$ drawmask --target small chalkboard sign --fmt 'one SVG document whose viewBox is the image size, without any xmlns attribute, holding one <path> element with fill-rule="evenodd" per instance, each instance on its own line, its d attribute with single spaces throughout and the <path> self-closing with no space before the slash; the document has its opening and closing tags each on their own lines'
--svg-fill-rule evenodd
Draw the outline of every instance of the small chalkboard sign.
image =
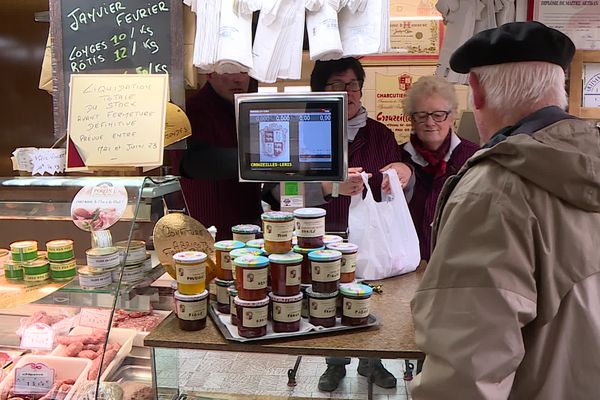
<svg viewBox="0 0 600 400">
<path fill-rule="evenodd" d="M 75 74 L 101 73 L 114 74 L 124 73 L 131 74 L 169 74 L 170 101 L 184 108 L 185 100 L 183 78 L 183 25 L 181 0 L 120 0 L 116 1 L 78 0 L 50 0 L 51 31 L 53 43 L 53 77 L 55 136 L 63 136 L 66 132 L 70 75 Z"/>
</svg>

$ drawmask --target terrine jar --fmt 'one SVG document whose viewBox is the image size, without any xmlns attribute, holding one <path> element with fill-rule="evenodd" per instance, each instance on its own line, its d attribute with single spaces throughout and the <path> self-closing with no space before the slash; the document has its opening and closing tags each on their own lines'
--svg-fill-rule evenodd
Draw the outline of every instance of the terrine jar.
<svg viewBox="0 0 600 400">
<path fill-rule="evenodd" d="M 303 255 L 303 259 L 301 267 L 301 284 L 312 284 L 311 275 L 311 262 L 308 257 L 308 253 L 318 250 L 324 250 L 326 247 L 314 248 L 302 248 L 297 245 L 293 247 L 293 252 Z"/>
<path fill-rule="evenodd" d="M 264 213 L 260 216 L 263 222 L 264 250 L 270 254 L 281 254 L 288 253 L 292 248 L 292 238 L 294 227 L 294 214 L 287 212 L 274 211 Z"/>
<path fill-rule="evenodd" d="M 233 240 L 238 241 L 245 243 L 251 240 L 256 239 L 256 235 L 260 233 L 260 227 L 256 225 L 250 224 L 240 224 L 234 226 L 231 228 Z"/>
<path fill-rule="evenodd" d="M 303 293 L 301 293 L 291 296 L 278 296 L 270 293 L 272 313 L 272 328 L 274 332 L 295 332 L 300 330 L 300 324 Z"/>
<path fill-rule="evenodd" d="M 236 285 L 238 292 L 238 296 L 241 300 L 254 301 L 264 299 L 267 295 L 268 268 L 269 262 L 268 258 L 261 256 L 255 256 L 247 255 L 235 258 L 234 262 L 236 274 Z"/>
<path fill-rule="evenodd" d="M 232 265 L 230 253 L 232 250 L 239 249 L 245 247 L 245 244 L 243 242 L 234 240 L 225 240 L 214 243 L 216 263 L 217 269 L 217 278 L 224 280 L 233 280 L 232 269 Z"/>
<path fill-rule="evenodd" d="M 203 292 L 193 295 L 185 295 L 177 291 L 174 293 L 175 301 L 176 315 L 178 319 L 179 326 L 181 330 L 190 331 L 196 331 L 205 328 L 207 315 L 208 303 L 208 291 L 204 290 Z"/>
<path fill-rule="evenodd" d="M 53 280 L 58 281 L 71 280 L 76 274 L 76 259 L 72 259 L 67 261 L 62 262 L 58 262 L 50 261 L 50 275 Z"/>
<path fill-rule="evenodd" d="M 319 326 L 328 327 L 332 327 L 336 325 L 336 307 L 338 292 L 337 290 L 330 293 L 322 293 L 314 292 L 311 288 L 307 288 L 306 292 L 308 296 L 309 318 L 309 323 Z"/>
<path fill-rule="evenodd" d="M 133 265 L 142 263 L 146 259 L 147 255 L 146 250 L 146 245 L 145 241 L 139 240 L 131 240 L 129 244 L 129 248 L 127 252 L 127 240 L 120 241 L 114 244 L 116 248 L 120 251 L 121 257 L 125 259 L 126 265 Z"/>
<path fill-rule="evenodd" d="M 365 325 L 368 324 L 368 317 L 370 313 L 370 309 L 369 305 L 371 296 L 373 292 L 372 288 L 363 284 L 351 284 L 347 285 L 341 285 L 339 291 L 342 298 L 342 312 L 341 321 L 342 325 L 355 326 Z"/>
<path fill-rule="evenodd" d="M 265 336 L 267 332 L 267 321 L 269 298 L 265 296 L 264 298 L 254 301 L 241 300 L 238 295 L 234 300 L 236 307 L 238 334 L 243 337 L 250 338 Z"/>
<path fill-rule="evenodd" d="M 78 275 L 79 283 L 80 287 L 85 290 L 89 290 L 101 288 L 108 286 L 112 283 L 112 276 L 111 271 L 100 272 L 96 272 L 92 271 L 89 267 L 82 267 L 77 271 Z"/>
<path fill-rule="evenodd" d="M 316 250 L 308 254 L 308 257 L 311 262 L 311 273 L 312 287 L 313 291 L 323 293 L 331 293 L 337 290 L 340 277 L 342 253 L 336 250 Z"/>
<path fill-rule="evenodd" d="M 34 260 L 38 258 L 38 243 L 35 241 L 20 241 L 18 242 L 14 242 L 10 244 L 11 256 L 13 261 L 20 262 L 25 262 Z"/>
<path fill-rule="evenodd" d="M 222 313 L 226 314 L 230 314 L 230 301 L 229 297 L 228 288 L 233 284 L 233 280 L 224 280 L 217 278 L 215 280 L 217 296 L 217 310 Z"/>
<path fill-rule="evenodd" d="M 355 277 L 357 254 L 358 250 L 358 246 L 352 243 L 338 242 L 339 243 L 328 244 L 327 249 L 340 251 L 342 254 L 341 264 L 340 283 L 349 283 L 354 281 Z"/>
<path fill-rule="evenodd" d="M 234 301 L 235 297 L 237 297 L 238 293 L 237 288 L 236 290 L 235 286 L 231 286 L 226 290 L 228 291 L 230 306 L 230 317 L 231 317 L 230 321 L 232 325 L 237 326 L 237 316 L 236 307 Z"/>
<path fill-rule="evenodd" d="M 109 270 L 119 266 L 120 264 L 120 255 L 118 249 L 115 247 L 103 247 L 101 248 L 92 248 L 87 250 L 86 253 L 87 265 L 94 268 L 98 269 Z"/>
<path fill-rule="evenodd" d="M 47 280 L 50 276 L 49 271 L 50 271 L 49 262 L 45 259 L 38 259 L 33 261 L 22 264 L 23 272 L 23 277 L 25 282 L 39 282 Z"/>
<path fill-rule="evenodd" d="M 23 280 L 23 272 L 22 263 L 15 262 L 11 260 L 4 261 L 4 272 L 6 279 L 13 280 Z"/>
<path fill-rule="evenodd" d="M 303 256 L 294 252 L 283 254 L 273 254 L 269 255 L 272 293 L 278 296 L 291 296 L 296 295 L 300 292 L 301 274 L 301 265 L 303 260 Z"/>
<path fill-rule="evenodd" d="M 178 286 L 178 290 L 181 294 L 188 295 L 194 295 L 203 292 L 206 288 L 206 284 L 205 280 L 206 276 L 206 264 L 207 256 L 205 253 L 197 251 L 177 252 L 173 257 L 175 267 Z"/>
<path fill-rule="evenodd" d="M 70 260 L 74 258 L 74 248 L 72 240 L 54 240 L 46 243 L 47 256 L 49 261 L 54 262 L 62 262 Z"/>
<path fill-rule="evenodd" d="M 300 208 L 293 211 L 293 213 L 296 220 L 296 227 L 297 245 L 304 248 L 318 248 L 323 246 L 323 237 L 325 234 L 325 220 L 326 210 L 319 208 Z"/>
</svg>

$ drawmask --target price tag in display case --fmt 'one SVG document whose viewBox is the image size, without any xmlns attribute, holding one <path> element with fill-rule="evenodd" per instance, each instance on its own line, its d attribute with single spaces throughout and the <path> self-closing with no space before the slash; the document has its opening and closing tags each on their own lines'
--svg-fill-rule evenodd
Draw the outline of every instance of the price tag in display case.
<svg viewBox="0 0 600 400">
<path fill-rule="evenodd" d="M 20 348 L 27 349 L 48 350 L 52 350 L 54 342 L 54 332 L 52 328 L 46 324 L 40 323 L 36 323 L 24 329 L 21 338 Z"/>
<path fill-rule="evenodd" d="M 95 309 L 89 308 L 82 308 L 80 312 L 79 322 L 79 326 L 89 327 L 94 329 L 98 329 L 107 330 L 110 318 L 110 310 Z"/>
<path fill-rule="evenodd" d="M 15 377 L 14 390 L 15 394 L 31 395 L 36 394 L 47 394 L 54 384 L 55 371 L 42 363 L 30 363 L 16 369 Z"/>
</svg>

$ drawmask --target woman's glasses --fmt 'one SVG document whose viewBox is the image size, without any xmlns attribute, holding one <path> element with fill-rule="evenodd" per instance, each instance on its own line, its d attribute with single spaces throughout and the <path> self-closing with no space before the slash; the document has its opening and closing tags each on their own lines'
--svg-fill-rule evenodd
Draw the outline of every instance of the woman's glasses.
<svg viewBox="0 0 600 400">
<path fill-rule="evenodd" d="M 362 90 L 363 81 L 359 80 L 353 80 L 347 83 L 338 81 L 326 83 L 325 87 L 331 90 L 336 91 L 352 91 L 354 92 Z"/>
<path fill-rule="evenodd" d="M 412 120 L 419 123 L 423 123 L 427 121 L 428 117 L 431 116 L 434 122 L 442 122 L 446 120 L 451 111 L 434 111 L 432 112 L 414 112 L 410 114 Z"/>
</svg>

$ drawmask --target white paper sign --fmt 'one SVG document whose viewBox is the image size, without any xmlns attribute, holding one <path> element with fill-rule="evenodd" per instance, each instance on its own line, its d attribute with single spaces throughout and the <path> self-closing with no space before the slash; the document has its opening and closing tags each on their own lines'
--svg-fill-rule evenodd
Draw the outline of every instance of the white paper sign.
<svg viewBox="0 0 600 400">
<path fill-rule="evenodd" d="M 65 149 L 37 148 L 29 148 L 19 148 L 14 151 L 13 155 L 16 161 L 16 169 L 22 171 L 31 172 L 33 176 L 36 174 L 43 175 L 44 173 L 53 174 L 65 171 Z"/>
<path fill-rule="evenodd" d="M 117 222 L 123 214 L 127 205 L 128 197 L 126 189 L 121 185 L 114 185 L 108 181 L 102 182 L 94 186 L 89 185 L 82 188 L 75 196 L 71 204 L 71 213 L 74 224 L 81 229 L 87 231 L 93 231 L 106 230 Z"/>
<path fill-rule="evenodd" d="M 107 330 L 109 322 L 110 316 L 110 310 L 83 308 L 80 313 L 79 326 L 89 327 L 94 329 L 98 329 Z"/>
<path fill-rule="evenodd" d="M 20 347 L 24 349 L 52 350 L 54 342 L 54 332 L 52 328 L 46 324 L 40 323 L 36 323 L 24 329 L 21 338 Z"/>
<path fill-rule="evenodd" d="M 55 371 L 42 363 L 29 363 L 20 368 L 16 368 L 14 390 L 15 394 L 22 394 L 26 395 L 35 394 L 46 394 L 51 389 L 54 384 Z"/>
</svg>

